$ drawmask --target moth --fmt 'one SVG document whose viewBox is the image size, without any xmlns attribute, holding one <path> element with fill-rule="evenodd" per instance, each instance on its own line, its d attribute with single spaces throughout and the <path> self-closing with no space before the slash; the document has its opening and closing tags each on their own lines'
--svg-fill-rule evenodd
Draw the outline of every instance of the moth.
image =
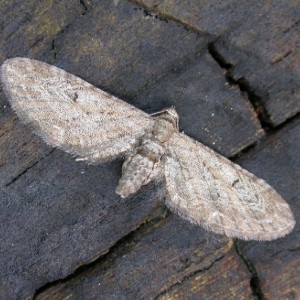
<svg viewBox="0 0 300 300">
<path fill-rule="evenodd" d="M 26 58 L 13 58 L 5 61 L 1 67 L 1 81 L 6 95 L 13 109 L 21 120 L 27 124 L 50 145 L 64 150 L 76 156 L 78 160 L 83 160 L 90 164 L 100 164 L 121 157 L 126 157 L 122 167 L 122 176 L 115 191 L 123 198 L 128 197 L 155 178 L 158 174 L 162 174 L 165 182 L 166 196 L 166 205 L 173 211 L 189 221 L 216 233 L 247 240 L 271 240 L 284 236 L 292 231 L 295 221 L 289 206 L 273 188 L 264 181 L 205 146 L 184 134 L 179 132 L 179 118 L 174 106 L 151 115 L 144 112 L 65 71 L 54 66 L 38 61 Z"/>
</svg>

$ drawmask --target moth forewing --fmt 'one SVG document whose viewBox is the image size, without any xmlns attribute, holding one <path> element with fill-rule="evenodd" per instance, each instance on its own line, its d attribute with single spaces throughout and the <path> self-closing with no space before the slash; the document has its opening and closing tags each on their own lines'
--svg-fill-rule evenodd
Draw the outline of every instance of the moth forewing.
<svg viewBox="0 0 300 300">
<path fill-rule="evenodd" d="M 22 121 L 30 125 L 32 129 L 48 143 L 53 146 L 58 147 L 77 156 L 82 157 L 89 163 L 100 163 L 111 160 L 130 152 L 139 142 L 145 131 L 152 123 L 151 117 L 142 111 L 115 97 L 97 88 L 83 80 L 63 70 L 51 65 L 38 61 L 26 58 L 13 58 L 5 61 L 1 67 L 1 79 L 5 93 L 12 107 Z"/>
</svg>

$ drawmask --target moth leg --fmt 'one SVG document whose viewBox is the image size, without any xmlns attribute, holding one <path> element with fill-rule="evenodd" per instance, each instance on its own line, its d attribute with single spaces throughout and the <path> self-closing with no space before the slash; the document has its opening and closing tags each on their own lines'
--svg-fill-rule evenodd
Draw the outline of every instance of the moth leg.
<svg viewBox="0 0 300 300">
<path fill-rule="evenodd" d="M 103 162 L 111 159 L 108 157 L 104 157 L 106 156 L 102 154 L 104 153 L 98 152 L 93 152 L 95 153 L 91 153 L 83 157 L 80 157 L 76 158 L 76 161 L 83 161 L 87 163 L 96 164 Z"/>
</svg>

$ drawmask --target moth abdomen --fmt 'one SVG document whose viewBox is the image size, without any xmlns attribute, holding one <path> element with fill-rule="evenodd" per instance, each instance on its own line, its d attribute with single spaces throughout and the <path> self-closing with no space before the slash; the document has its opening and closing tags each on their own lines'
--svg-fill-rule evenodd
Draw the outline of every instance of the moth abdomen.
<svg viewBox="0 0 300 300">
<path fill-rule="evenodd" d="M 157 167 L 160 163 L 160 158 L 164 153 L 164 149 L 161 145 L 157 144 L 153 141 L 146 141 L 137 149 L 135 153 L 127 158 L 124 163 L 122 169 L 122 176 L 117 187 L 116 192 L 123 198 L 125 198 L 139 190 L 142 185 L 145 185 L 155 177 Z"/>
</svg>

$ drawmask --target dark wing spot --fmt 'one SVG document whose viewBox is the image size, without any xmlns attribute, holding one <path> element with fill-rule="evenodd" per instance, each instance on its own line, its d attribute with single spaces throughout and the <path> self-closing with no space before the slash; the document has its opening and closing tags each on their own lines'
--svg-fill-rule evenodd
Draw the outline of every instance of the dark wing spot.
<svg viewBox="0 0 300 300">
<path fill-rule="evenodd" d="M 232 187 L 234 187 L 239 181 L 239 179 L 237 179 L 232 183 Z"/>
<path fill-rule="evenodd" d="M 72 99 L 72 101 L 76 103 L 79 101 L 77 101 L 78 99 L 78 94 L 76 91 Z"/>
</svg>

